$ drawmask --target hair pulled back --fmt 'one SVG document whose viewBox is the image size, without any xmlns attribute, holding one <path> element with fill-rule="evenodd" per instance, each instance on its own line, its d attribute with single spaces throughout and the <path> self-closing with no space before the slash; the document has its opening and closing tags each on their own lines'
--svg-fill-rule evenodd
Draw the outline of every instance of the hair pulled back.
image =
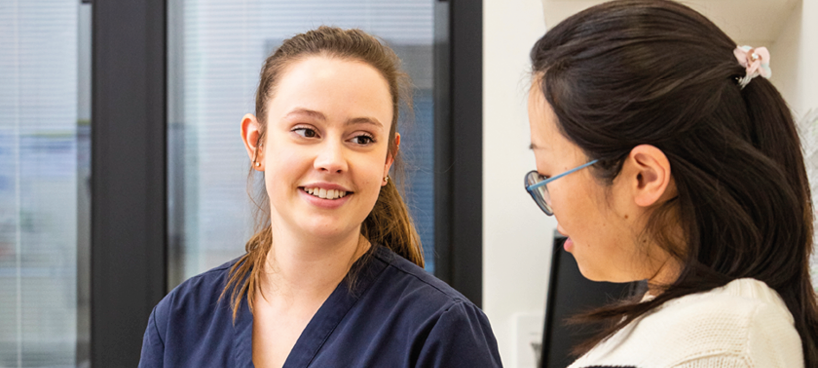
<svg viewBox="0 0 818 368">
<path fill-rule="evenodd" d="M 543 94 L 557 116 L 560 133 L 581 148 L 590 159 L 600 159 L 591 172 L 609 186 L 620 171 L 625 158 L 636 145 L 649 144 L 661 149 L 669 160 L 679 197 L 663 204 L 651 216 L 644 232 L 683 264 L 679 278 L 652 301 L 640 303 L 636 299 L 594 311 L 581 318 L 587 322 L 602 322 L 606 326 L 598 336 L 579 347 L 578 352 L 585 351 L 638 317 L 672 299 L 722 286 L 735 279 L 749 277 L 762 281 L 779 293 L 795 318 L 795 326 L 801 337 L 806 367 L 818 366 L 818 310 L 809 272 L 813 230 L 812 205 L 799 137 L 790 111 L 775 87 L 764 78 L 754 78 L 743 90 L 736 81 L 746 73 L 732 53 L 737 44 L 704 16 L 677 2 L 661 0 L 625 0 L 601 4 L 574 15 L 548 31 L 533 47 L 530 57 Z M 683 245 L 676 241 L 667 218 L 675 218 L 684 235 Z"/>
<path fill-rule="evenodd" d="M 402 183 L 404 169 L 399 150 L 395 142 L 401 102 L 411 115 L 411 85 L 408 77 L 400 68 L 400 61 L 394 51 L 374 37 L 358 29 L 345 29 L 323 26 L 316 29 L 295 36 L 286 40 L 264 63 L 260 75 L 260 81 L 256 95 L 255 115 L 260 125 L 257 147 L 263 146 L 267 130 L 266 122 L 268 102 L 274 95 L 277 84 L 292 64 L 310 57 L 324 57 L 363 62 L 376 69 L 388 83 L 393 109 L 393 115 L 388 140 L 388 155 L 393 156 L 392 177 L 399 180 L 389 180 L 381 190 L 373 210 L 362 223 L 361 233 L 369 242 L 382 245 L 423 268 L 424 264 L 420 238 L 401 196 L 401 192 L 395 182 Z M 246 244 L 246 252 L 230 270 L 229 279 L 221 296 L 229 294 L 234 318 L 245 295 L 251 311 L 268 253 L 271 249 L 273 236 L 271 229 L 269 207 L 266 191 L 261 190 L 261 198 L 255 199 L 257 220 L 256 233 Z M 358 269 L 366 261 L 375 247 L 374 245 L 356 264 Z M 356 269 L 352 269 L 346 278 L 350 286 L 354 284 Z M 250 171 L 251 179 L 254 172 L 251 166 Z"/>
</svg>

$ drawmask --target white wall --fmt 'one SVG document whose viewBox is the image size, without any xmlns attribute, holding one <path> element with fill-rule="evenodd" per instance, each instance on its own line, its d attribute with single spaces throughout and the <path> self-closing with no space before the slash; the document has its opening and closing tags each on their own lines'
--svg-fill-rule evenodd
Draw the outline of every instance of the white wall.
<svg viewBox="0 0 818 368">
<path fill-rule="evenodd" d="M 530 65 L 528 54 L 535 41 L 545 33 L 545 27 L 541 0 L 484 0 L 483 89 L 483 183 L 484 187 L 483 202 L 483 274 L 483 307 L 491 322 L 500 346 L 500 351 L 505 367 L 527 366 L 516 363 L 533 362 L 533 352 L 527 345 L 518 360 L 515 343 L 515 320 L 528 313 L 533 316 L 524 323 L 536 332 L 541 330 L 550 261 L 550 251 L 555 221 L 541 212 L 523 188 L 523 175 L 535 168 L 533 154 L 528 148 L 530 143 L 526 104 Z"/>
<path fill-rule="evenodd" d="M 770 47 L 771 55 L 771 66 L 773 73 L 771 80 L 780 91 L 785 99 L 789 104 L 796 120 L 800 120 L 811 110 L 818 110 L 818 25 L 818 0 L 805 0 L 791 12 L 785 27 L 781 31 L 774 44 Z"/>
<path fill-rule="evenodd" d="M 818 25 L 815 21 L 818 17 L 818 0 L 804 0 L 791 13 L 787 22 L 770 49 L 773 74 L 771 79 L 788 103 L 799 126 L 805 153 L 805 163 L 811 184 L 813 203 L 818 203 L 818 68 L 814 67 L 818 64 Z M 818 234 L 816 234 L 812 265 L 813 285 L 818 285 Z"/>
</svg>

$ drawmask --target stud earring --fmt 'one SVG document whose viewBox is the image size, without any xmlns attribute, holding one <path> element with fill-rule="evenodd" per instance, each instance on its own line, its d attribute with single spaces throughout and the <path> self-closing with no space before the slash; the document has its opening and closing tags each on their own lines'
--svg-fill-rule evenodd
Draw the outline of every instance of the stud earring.
<svg viewBox="0 0 818 368">
<path fill-rule="evenodd" d="M 385 184 L 387 184 L 389 179 L 388 175 L 386 175 L 385 177 L 384 175 L 383 182 Z"/>
<path fill-rule="evenodd" d="M 258 167 L 262 166 L 261 165 L 261 163 L 259 162 L 255 162 L 255 166 Z"/>
</svg>

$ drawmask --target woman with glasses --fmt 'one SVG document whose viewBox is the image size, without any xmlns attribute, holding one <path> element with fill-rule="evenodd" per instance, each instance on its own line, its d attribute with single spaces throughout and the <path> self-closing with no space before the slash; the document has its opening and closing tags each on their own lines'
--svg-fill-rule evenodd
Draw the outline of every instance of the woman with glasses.
<svg viewBox="0 0 818 368">
<path fill-rule="evenodd" d="M 144 337 L 140 367 L 497 367 L 501 366 L 495 339 L 485 314 L 459 293 L 424 271 L 419 237 L 395 183 L 388 173 L 401 175 L 398 128 L 399 108 L 409 95 L 407 77 L 399 70 L 400 62 L 392 49 L 360 30 L 322 27 L 287 39 L 264 63 L 256 96 L 255 114 L 246 114 L 241 121 L 241 135 L 250 161 L 250 179 L 265 183 L 259 194 L 257 232 L 246 244 L 246 254 L 182 283 L 161 301 L 152 312 Z"/>
<path fill-rule="evenodd" d="M 584 277 L 597 281 L 624 282 L 648 280 L 647 294 L 579 316 L 580 321 L 599 324 L 600 333 L 576 349 L 582 356 L 570 367 L 818 367 L 818 306 L 808 267 L 813 245 L 813 211 L 799 138 L 788 106 L 770 82 L 769 53 L 765 48 L 740 47 L 704 16 L 676 2 L 659 0 L 631 0 L 605 3 L 580 12 L 552 28 L 536 43 L 531 52 L 534 80 L 528 99 L 532 148 L 538 169 L 525 176 L 525 186 L 543 212 L 557 217 L 559 231 L 569 238 L 563 247 L 574 256 Z"/>
</svg>

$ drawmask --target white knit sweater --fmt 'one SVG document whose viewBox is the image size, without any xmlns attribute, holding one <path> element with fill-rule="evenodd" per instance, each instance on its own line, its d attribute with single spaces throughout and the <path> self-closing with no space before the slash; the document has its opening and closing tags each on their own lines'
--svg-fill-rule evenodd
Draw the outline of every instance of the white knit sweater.
<svg viewBox="0 0 818 368">
<path fill-rule="evenodd" d="M 781 368 L 804 368 L 801 340 L 794 326 L 793 317 L 778 294 L 764 283 L 753 279 L 737 279 L 722 287 L 706 292 L 685 296 L 669 302 L 649 314 L 638 319 L 595 347 L 572 364 L 568 368 L 600 367 L 673 368 L 722 368 L 726 367 Z"/>
</svg>

